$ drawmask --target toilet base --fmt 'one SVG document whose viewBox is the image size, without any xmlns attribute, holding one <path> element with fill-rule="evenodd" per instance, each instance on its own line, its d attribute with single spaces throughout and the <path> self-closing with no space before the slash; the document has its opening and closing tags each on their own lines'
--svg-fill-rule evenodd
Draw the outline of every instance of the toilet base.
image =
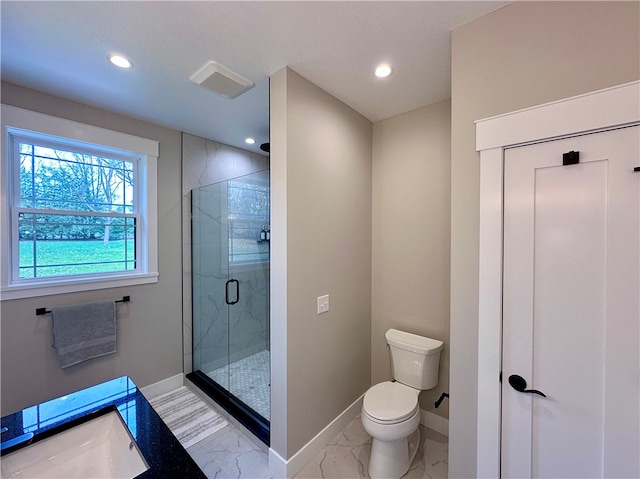
<svg viewBox="0 0 640 479">
<path fill-rule="evenodd" d="M 371 479 L 398 479 L 408 471 L 416 455 L 418 449 L 420 438 L 419 427 L 407 438 L 403 438 L 393 441 L 382 441 L 374 438 L 368 468 L 369 475 Z"/>
</svg>

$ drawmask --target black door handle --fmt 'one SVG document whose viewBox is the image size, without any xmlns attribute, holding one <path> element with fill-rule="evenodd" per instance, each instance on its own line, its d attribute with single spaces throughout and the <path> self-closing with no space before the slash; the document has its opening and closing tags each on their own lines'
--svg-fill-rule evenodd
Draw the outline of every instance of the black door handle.
<svg viewBox="0 0 640 479">
<path fill-rule="evenodd" d="M 547 396 L 539 390 L 531 389 L 526 389 L 527 384 L 525 379 L 518 375 L 511 375 L 508 379 L 509 383 L 516 391 L 526 393 L 530 393 L 537 394 L 541 396 L 546 398 Z"/>
<path fill-rule="evenodd" d="M 231 279 L 226 282 L 225 287 L 225 299 L 227 304 L 229 305 L 233 305 L 239 302 L 239 281 L 235 279 Z M 236 297 L 235 301 L 230 301 L 229 298 L 229 284 L 230 284 L 235 282 L 236 286 Z"/>
</svg>

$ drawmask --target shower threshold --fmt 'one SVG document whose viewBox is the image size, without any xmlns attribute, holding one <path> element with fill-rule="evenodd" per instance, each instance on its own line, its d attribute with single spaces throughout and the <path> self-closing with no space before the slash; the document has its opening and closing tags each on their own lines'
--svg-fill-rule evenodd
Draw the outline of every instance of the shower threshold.
<svg viewBox="0 0 640 479">
<path fill-rule="evenodd" d="M 269 446 L 270 430 L 270 396 L 269 373 L 269 351 L 261 351 L 261 352 L 212 371 L 206 373 L 200 370 L 187 374 L 188 379 L 227 411 L 265 444 Z M 234 393 L 230 392 L 227 388 L 230 382 Z"/>
</svg>

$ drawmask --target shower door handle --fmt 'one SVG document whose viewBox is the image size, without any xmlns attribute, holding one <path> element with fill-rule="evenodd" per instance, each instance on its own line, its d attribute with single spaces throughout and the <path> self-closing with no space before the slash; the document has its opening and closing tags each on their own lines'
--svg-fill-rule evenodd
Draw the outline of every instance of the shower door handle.
<svg viewBox="0 0 640 479">
<path fill-rule="evenodd" d="M 225 287 L 225 295 L 226 303 L 229 305 L 233 305 L 239 302 L 240 297 L 239 296 L 239 281 L 235 279 L 231 279 L 226 282 Z M 235 298 L 237 298 L 233 301 L 230 301 L 229 296 L 229 286 L 231 283 L 235 283 L 236 287 L 236 293 Z"/>
</svg>

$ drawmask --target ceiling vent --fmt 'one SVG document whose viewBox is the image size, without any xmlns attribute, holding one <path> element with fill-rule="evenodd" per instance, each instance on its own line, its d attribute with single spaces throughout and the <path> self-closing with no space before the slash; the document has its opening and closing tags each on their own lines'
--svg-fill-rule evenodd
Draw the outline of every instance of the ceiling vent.
<svg viewBox="0 0 640 479">
<path fill-rule="evenodd" d="M 198 71 L 190 77 L 191 81 L 226 98 L 233 99 L 255 86 L 253 82 L 212 61 L 206 64 Z"/>
</svg>

